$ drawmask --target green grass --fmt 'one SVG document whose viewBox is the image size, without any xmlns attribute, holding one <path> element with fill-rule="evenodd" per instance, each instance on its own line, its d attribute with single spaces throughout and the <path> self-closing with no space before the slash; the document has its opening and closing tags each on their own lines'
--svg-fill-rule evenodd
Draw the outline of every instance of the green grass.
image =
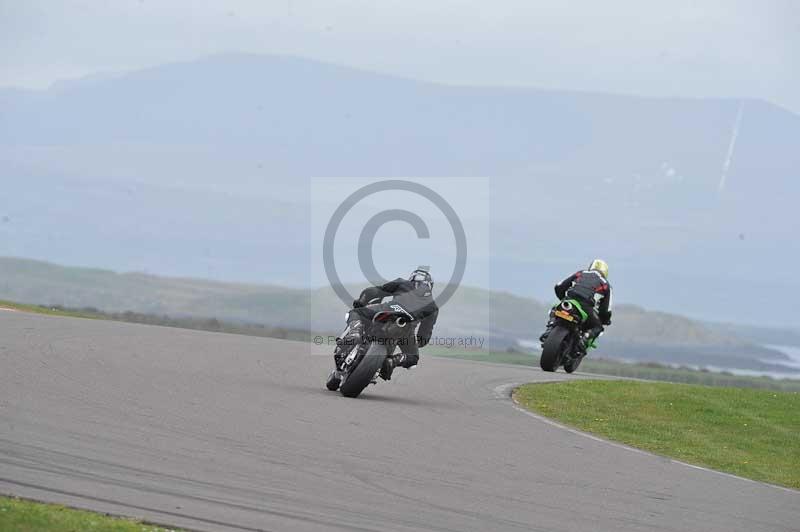
<svg viewBox="0 0 800 532">
<path fill-rule="evenodd" d="M 571 382 L 524 385 L 513 392 L 515 400 L 526 408 L 583 430 L 633 446 L 688 462 L 758 480 L 800 489 L 800 393 L 628 381 L 571 381 Z"/>
<path fill-rule="evenodd" d="M 29 532 L 82 532 L 86 531 L 107 532 L 164 532 L 178 529 L 167 529 L 152 525 L 136 520 L 110 517 L 95 513 L 67 508 L 59 505 L 38 503 L 20 499 L 0 496 L 0 531 Z"/>
<path fill-rule="evenodd" d="M 106 312 L 90 307 L 77 309 L 54 306 L 23 304 L 0 300 L 0 309 L 12 309 L 17 311 L 56 316 L 62 316 L 125 322 L 197 330 L 254 336 L 267 337 L 301 341 L 310 341 L 315 334 L 304 330 L 279 327 L 269 327 L 259 324 L 221 321 L 215 318 L 173 317 L 162 315 L 131 312 Z"/>
<path fill-rule="evenodd" d="M 82 311 L 73 309 L 66 309 L 59 306 L 51 306 L 26 304 L 22 304 L 4 300 L 0 300 L 0 309 L 10 309 L 23 312 L 28 312 L 47 315 L 77 317 L 95 319 L 103 319 L 103 317 L 95 313 Z"/>
</svg>

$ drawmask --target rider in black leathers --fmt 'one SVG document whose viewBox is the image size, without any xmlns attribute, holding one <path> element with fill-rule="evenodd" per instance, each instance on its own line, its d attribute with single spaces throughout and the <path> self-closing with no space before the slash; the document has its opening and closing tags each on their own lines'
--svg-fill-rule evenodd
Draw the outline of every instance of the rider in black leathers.
<svg viewBox="0 0 800 532">
<path fill-rule="evenodd" d="M 566 299 L 572 299 L 577 301 L 588 316 L 582 325 L 583 333 L 582 337 L 583 343 L 581 347 L 584 352 L 587 347 L 595 347 L 595 341 L 604 330 L 604 326 L 611 325 L 612 288 L 607 279 L 608 273 L 608 265 L 602 259 L 595 259 L 587 270 L 581 270 L 569 276 L 554 287 L 555 292 L 560 301 Z M 540 341 L 544 343 L 554 323 L 551 310 L 551 318 L 544 333 L 540 336 Z"/>
<path fill-rule="evenodd" d="M 366 288 L 353 303 L 353 310 L 349 312 L 347 328 L 337 340 L 337 346 L 334 352 L 335 372 L 341 369 L 341 363 L 353 347 L 363 345 L 364 333 L 375 314 L 382 311 L 397 311 L 391 305 L 399 305 L 414 318 L 413 324 L 419 323 L 418 327 L 410 326 L 405 337 L 396 340 L 402 354 L 387 358 L 380 372 L 380 376 L 385 380 L 389 380 L 395 366 L 401 366 L 408 369 L 417 365 L 419 360 L 419 349 L 429 343 L 438 315 L 438 308 L 432 296 L 433 280 L 428 270 L 421 267 L 411 273 L 409 279 L 398 278 L 380 286 Z M 393 296 L 391 303 L 382 303 L 382 298 Z"/>
</svg>

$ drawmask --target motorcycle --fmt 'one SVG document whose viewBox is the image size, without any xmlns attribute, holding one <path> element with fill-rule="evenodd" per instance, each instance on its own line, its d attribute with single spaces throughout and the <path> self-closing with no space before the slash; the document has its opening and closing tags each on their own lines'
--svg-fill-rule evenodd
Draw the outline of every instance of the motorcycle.
<svg viewBox="0 0 800 532">
<path fill-rule="evenodd" d="M 578 368 L 586 353 L 585 339 L 582 332 L 582 325 L 588 317 L 578 301 L 571 299 L 565 299 L 555 306 L 550 312 L 551 328 L 543 343 L 540 364 L 542 371 L 555 372 L 561 365 L 567 373 L 572 373 Z"/>
<path fill-rule="evenodd" d="M 340 366 L 340 380 L 332 372 L 325 385 L 331 391 L 338 389 L 343 396 L 355 398 L 370 384 L 375 384 L 381 369 L 386 359 L 392 356 L 399 340 L 407 335 L 407 328 L 415 318 L 400 305 L 392 304 L 390 310 L 384 310 L 375 314 L 365 333 L 366 345 L 353 345 Z"/>
</svg>

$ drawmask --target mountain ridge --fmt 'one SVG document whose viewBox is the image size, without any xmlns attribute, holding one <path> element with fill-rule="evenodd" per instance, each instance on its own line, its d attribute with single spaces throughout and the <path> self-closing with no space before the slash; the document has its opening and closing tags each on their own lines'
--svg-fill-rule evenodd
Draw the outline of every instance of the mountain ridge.
<svg viewBox="0 0 800 532">
<path fill-rule="evenodd" d="M 764 98 L 750 97 L 687 96 L 655 95 L 642 95 L 634 93 L 566 88 L 549 88 L 533 84 L 475 84 L 438 81 L 402 75 L 384 71 L 290 54 L 273 54 L 230 51 L 212 54 L 194 59 L 178 60 L 145 67 L 119 71 L 100 71 L 81 76 L 61 78 L 42 88 L 30 88 L 12 85 L 0 86 L 0 97 L 4 91 L 13 94 L 59 92 L 75 89 L 87 85 L 112 81 L 122 81 L 143 73 L 156 72 L 178 66 L 186 66 L 218 61 L 271 60 L 294 61 L 345 70 L 364 75 L 384 77 L 398 81 L 451 88 L 483 90 L 534 91 L 545 94 L 563 94 L 579 96 L 595 96 L 615 98 L 660 101 L 693 102 L 715 101 L 724 102 L 742 102 L 766 105 L 800 118 L 800 114 L 788 108 Z"/>
<path fill-rule="evenodd" d="M 800 194 L 800 117 L 757 100 L 648 98 L 518 87 L 460 87 L 394 77 L 317 62 L 250 55 L 224 55 L 131 73 L 120 79 L 91 80 L 19 103 L 12 93 L 0 92 L 0 173 L 6 182 L 0 207 L 0 255 L 33 257 L 58 263 L 97 264 L 116 270 L 132 269 L 238 281 L 270 280 L 282 285 L 308 285 L 311 246 L 300 239 L 288 242 L 285 234 L 311 234 L 310 219 L 317 209 L 309 194 L 313 176 L 346 176 L 378 179 L 417 176 L 485 176 L 491 187 L 485 224 L 490 245 L 485 287 L 514 291 L 520 283 L 531 284 L 531 292 L 542 297 L 556 280 L 597 255 L 607 259 L 625 281 L 618 297 L 670 312 L 691 313 L 704 319 L 762 324 L 793 315 L 789 302 L 774 301 L 775 290 L 800 290 L 800 279 L 783 280 L 780 265 L 800 262 L 800 253 L 788 243 L 800 221 L 792 200 Z M 413 256 L 420 253 L 413 242 L 398 242 L 398 252 Z M 723 193 L 719 193 L 727 154 L 736 137 Z M 769 305 L 777 307 L 769 318 L 759 310 Z M 44 202 L 46 194 L 57 194 L 58 202 Z M 732 135 L 742 112 L 738 135 Z"/>
</svg>

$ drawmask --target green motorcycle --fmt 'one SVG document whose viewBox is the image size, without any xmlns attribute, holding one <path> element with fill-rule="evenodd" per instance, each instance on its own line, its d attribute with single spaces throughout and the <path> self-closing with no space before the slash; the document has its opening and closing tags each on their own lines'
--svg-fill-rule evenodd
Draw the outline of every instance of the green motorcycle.
<svg viewBox="0 0 800 532">
<path fill-rule="evenodd" d="M 561 365 L 567 373 L 572 373 L 578 368 L 586 353 L 586 348 L 593 347 L 593 342 L 588 347 L 581 327 L 588 318 L 588 314 L 584 311 L 579 302 L 573 299 L 565 299 L 551 309 L 549 331 L 543 341 L 540 362 L 541 369 L 550 372 L 556 371 Z"/>
</svg>

